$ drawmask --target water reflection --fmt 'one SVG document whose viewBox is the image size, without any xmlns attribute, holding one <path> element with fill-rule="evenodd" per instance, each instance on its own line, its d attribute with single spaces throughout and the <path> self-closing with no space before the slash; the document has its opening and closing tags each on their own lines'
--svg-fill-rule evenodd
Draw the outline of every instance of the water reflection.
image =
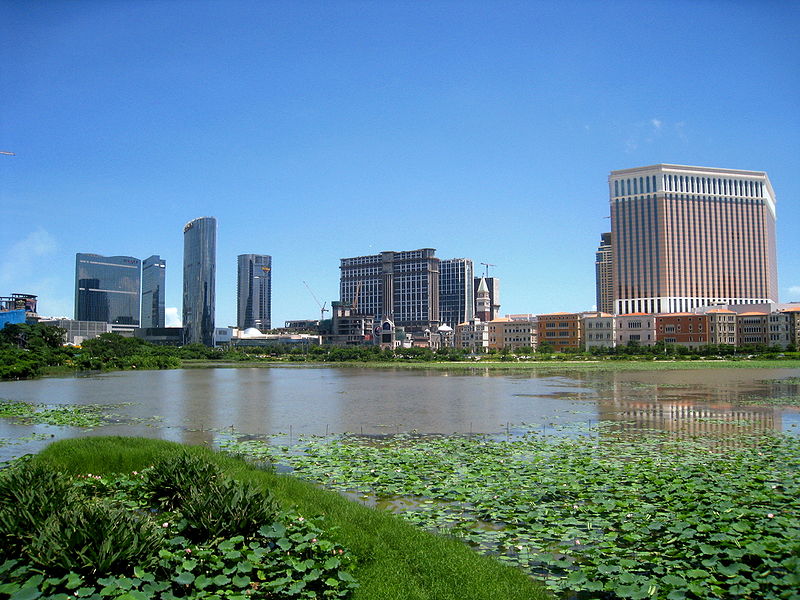
<svg viewBox="0 0 800 600">
<path fill-rule="evenodd" d="M 91 430 L 41 425 L 16 425 L 9 419 L 0 419 L 0 460 L 39 450 L 48 440 L 80 435 L 132 435 L 154 437 L 194 444 L 212 444 L 218 436 L 233 432 L 256 436 L 281 433 L 322 435 L 347 432 L 380 435 L 408 432 L 427 433 L 486 433 L 498 435 L 536 429 L 550 434 L 587 424 L 606 423 L 609 427 L 632 432 L 655 429 L 682 436 L 711 433 L 726 436 L 770 430 L 799 430 L 800 369 L 717 369 L 633 372 L 581 372 L 565 374 L 491 371 L 485 368 L 450 372 L 394 369 L 312 368 L 266 368 L 206 369 L 131 372 L 17 382 L 0 382 L 0 398 L 50 405 L 108 404 L 120 422 Z M 18 442 L 33 435 L 45 438 Z"/>
</svg>

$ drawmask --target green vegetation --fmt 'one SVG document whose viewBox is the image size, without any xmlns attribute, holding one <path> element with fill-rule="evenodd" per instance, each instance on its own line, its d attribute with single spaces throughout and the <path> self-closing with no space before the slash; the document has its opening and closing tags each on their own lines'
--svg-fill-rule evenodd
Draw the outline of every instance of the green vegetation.
<svg viewBox="0 0 800 600">
<path fill-rule="evenodd" d="M 580 598 L 630 599 L 796 599 L 800 581 L 800 439 L 787 435 L 739 436 L 736 442 L 715 437 L 680 439 L 657 433 L 633 440 L 600 427 L 574 437 L 551 437 L 531 433 L 508 442 L 479 437 L 416 438 L 403 435 L 380 444 L 374 439 L 351 437 L 340 439 L 308 438 L 300 448 L 278 447 L 259 441 L 231 442 L 227 448 L 258 460 L 290 465 L 296 474 L 330 488 L 361 495 L 365 499 L 403 499 L 409 507 L 401 516 L 429 530 L 449 532 L 479 549 L 544 580 L 556 594 L 580 593 Z"/>
<path fill-rule="evenodd" d="M 367 508 L 295 478 L 257 469 L 232 456 L 160 441 L 131 438 L 89 438 L 55 443 L 29 462 L 0 473 L 0 490 L 10 490 L 7 496 L 0 492 L 0 516 L 14 511 L 2 499 L 13 496 L 13 504 L 20 505 L 22 483 L 4 484 L 21 473 L 30 481 L 41 476 L 59 486 L 67 479 L 70 491 L 47 497 L 74 498 L 81 509 L 59 510 L 56 518 L 47 506 L 31 518 L 42 526 L 11 524 L 0 535 L 25 527 L 32 534 L 17 547 L 15 558 L 0 565 L 0 592 L 15 598 L 140 598 L 323 598 L 351 597 L 355 600 L 542 599 L 548 595 L 522 572 L 476 554 L 456 539 L 428 534 L 390 515 Z M 89 525 L 96 537 L 75 534 L 59 537 L 53 518 L 69 532 Z M 236 515 L 251 515 L 264 510 L 256 519 L 272 521 L 253 531 L 254 524 Z M 94 563 L 107 565 L 108 574 L 87 567 Z M 204 509 L 186 510 L 190 502 L 206 505 Z M 25 554 L 32 548 L 43 552 L 35 558 Z M 218 530 L 226 524 L 235 523 L 234 530 Z M 206 521 L 223 510 L 217 522 Z"/>
<path fill-rule="evenodd" d="M 97 405 L 82 405 L 56 406 L 40 405 L 19 401 L 11 401 L 0 399 L 0 418 L 9 418 L 16 424 L 28 425 L 37 424 L 42 424 L 62 426 L 93 427 L 103 424 L 107 418 L 106 412 L 109 407 Z"/>
<path fill-rule="evenodd" d="M 400 348 L 393 350 L 382 350 L 376 346 L 354 346 L 350 347 L 316 346 L 301 347 L 289 346 L 212 348 L 195 343 L 181 347 L 158 346 L 139 339 L 108 333 L 86 341 L 79 348 L 63 346 L 64 329 L 38 324 L 7 325 L 0 332 L 0 379 L 28 379 L 45 373 L 56 374 L 79 370 L 143 369 L 168 369 L 184 367 L 235 366 L 269 366 L 276 363 L 325 364 L 331 363 L 352 366 L 419 368 L 466 368 L 476 365 L 498 368 L 550 368 L 554 365 L 587 363 L 593 365 L 602 364 L 603 368 L 622 369 L 618 364 L 645 364 L 649 369 L 666 362 L 672 368 L 687 368 L 682 361 L 696 361 L 702 366 L 732 361 L 738 364 L 753 365 L 753 360 L 774 361 L 770 366 L 777 366 L 781 362 L 796 367 L 800 353 L 762 346 L 735 347 L 721 345 L 690 349 L 661 343 L 648 347 L 636 345 L 609 349 L 594 349 L 590 352 L 574 351 L 553 354 L 545 342 L 535 351 L 530 348 L 494 351 L 478 356 L 470 356 L 463 349 L 443 348 L 435 351 L 425 348 Z"/>
<path fill-rule="evenodd" d="M 71 358 L 71 350 L 62 346 L 65 333 L 63 329 L 51 326 L 22 324 L 6 324 L 4 328 L 0 329 L 0 379 L 25 379 L 38 376 L 45 367 L 62 365 L 67 363 Z"/>
</svg>

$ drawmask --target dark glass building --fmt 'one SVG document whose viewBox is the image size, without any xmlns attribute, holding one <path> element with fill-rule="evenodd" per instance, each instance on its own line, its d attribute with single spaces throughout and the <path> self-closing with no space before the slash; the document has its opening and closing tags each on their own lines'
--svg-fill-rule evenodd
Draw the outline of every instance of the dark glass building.
<svg viewBox="0 0 800 600">
<path fill-rule="evenodd" d="M 118 256 L 108 257 L 95 254 L 76 253 L 75 319 L 81 321 L 102 321 L 107 323 L 139 326 L 140 296 L 141 260 L 127 256 Z"/>
<path fill-rule="evenodd" d="M 244 254 L 238 256 L 237 319 L 237 327 L 242 330 L 249 328 L 254 328 L 264 331 L 271 329 L 271 255 Z"/>
<path fill-rule="evenodd" d="M 201 217 L 187 223 L 184 228 L 183 311 L 182 312 L 186 343 L 200 343 L 210 346 L 214 346 L 215 306 L 216 219 L 212 217 Z"/>
<path fill-rule="evenodd" d="M 142 295 L 141 328 L 165 328 L 165 262 L 159 255 L 154 255 L 142 261 Z"/>
<path fill-rule="evenodd" d="M 472 260 L 465 258 L 440 260 L 440 276 L 439 293 L 440 305 L 439 314 L 441 323 L 455 329 L 457 325 L 473 319 L 475 304 L 475 292 L 473 288 L 474 268 Z"/>
</svg>

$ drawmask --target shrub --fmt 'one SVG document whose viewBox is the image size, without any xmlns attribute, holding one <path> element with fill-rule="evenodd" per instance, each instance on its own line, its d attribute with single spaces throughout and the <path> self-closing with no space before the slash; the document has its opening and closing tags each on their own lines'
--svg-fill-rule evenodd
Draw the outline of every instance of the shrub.
<svg viewBox="0 0 800 600">
<path fill-rule="evenodd" d="M 215 538 L 240 536 L 251 537 L 263 526 L 273 523 L 278 512 L 278 506 L 270 493 L 250 483 L 222 480 L 199 487 L 193 487 L 182 507 L 182 514 L 186 521 L 186 536 L 199 542 Z"/>
<path fill-rule="evenodd" d="M 60 512 L 51 515 L 28 546 L 27 553 L 30 560 L 50 573 L 109 574 L 129 574 L 135 566 L 146 568 L 155 564 L 164 541 L 162 530 L 145 516 L 113 505 L 106 501 L 93 501 L 81 503 L 73 501 Z"/>
<path fill-rule="evenodd" d="M 44 466 L 25 462 L 6 471 L 0 477 L 0 557 L 7 558 L 16 557 L 50 515 L 58 511 L 64 502 L 73 495 L 71 481 L 68 477 Z"/>
<path fill-rule="evenodd" d="M 145 472 L 144 483 L 145 495 L 149 497 L 151 504 L 163 510 L 174 510 L 180 508 L 185 501 L 192 487 L 200 488 L 210 484 L 221 476 L 217 467 L 207 461 L 184 452 L 176 456 L 172 456 L 161 459 Z"/>
</svg>

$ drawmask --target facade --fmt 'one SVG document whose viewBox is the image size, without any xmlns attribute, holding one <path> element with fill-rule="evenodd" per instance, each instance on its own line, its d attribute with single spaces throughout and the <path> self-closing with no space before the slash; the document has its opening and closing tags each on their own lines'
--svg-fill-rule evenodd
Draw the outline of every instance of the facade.
<svg viewBox="0 0 800 600">
<path fill-rule="evenodd" d="M 150 328 L 139 328 L 134 331 L 134 337 L 138 338 L 155 345 L 168 346 L 180 346 L 184 343 L 183 339 L 184 331 L 182 327 L 154 327 Z"/>
<path fill-rule="evenodd" d="M 740 345 L 769 344 L 769 313 L 756 312 L 743 312 L 737 315 L 737 338 Z"/>
<path fill-rule="evenodd" d="M 141 328 L 165 328 L 165 274 L 166 262 L 158 254 L 149 257 L 142 262 L 142 279 Z"/>
<path fill-rule="evenodd" d="M 489 348 L 489 330 L 488 323 L 481 321 L 477 316 L 468 321 L 460 324 L 456 327 L 454 337 L 454 348 L 462 349 L 474 354 L 481 354 L 486 352 Z"/>
<path fill-rule="evenodd" d="M 214 346 L 215 320 L 216 223 L 215 217 L 201 217 L 187 223 L 184 228 L 183 303 L 183 327 L 185 331 L 185 344 L 200 343 L 209 346 Z"/>
<path fill-rule="evenodd" d="M 610 314 L 614 314 L 613 279 L 613 257 L 611 241 L 611 232 L 601 234 L 601 241 L 596 253 L 595 267 L 596 279 L 596 305 L 598 311 Z"/>
<path fill-rule="evenodd" d="M 797 349 L 800 345 L 800 306 L 785 307 L 782 311 L 787 316 L 789 323 L 789 333 L 790 331 L 789 343 Z"/>
<path fill-rule="evenodd" d="M 530 348 L 535 349 L 537 345 L 537 321 L 533 320 L 512 320 L 508 317 L 493 320 L 488 323 L 488 333 L 489 337 L 488 344 L 489 349 L 506 349 L 515 350 L 521 348 Z"/>
<path fill-rule="evenodd" d="M 577 350 L 581 348 L 583 340 L 582 323 L 582 315 L 578 313 L 568 313 L 567 312 L 538 315 L 538 345 L 548 344 L 554 352 L 562 352 L 569 349 Z"/>
<path fill-rule="evenodd" d="M 768 318 L 768 345 L 773 346 L 777 346 L 781 348 L 785 348 L 792 344 L 795 324 L 793 317 L 789 312 L 771 312 Z"/>
<path fill-rule="evenodd" d="M 473 282 L 474 278 L 474 267 L 471 259 L 461 258 L 440 260 L 439 293 L 439 314 L 440 322 L 454 329 L 458 324 L 473 319 L 475 302 Z"/>
<path fill-rule="evenodd" d="M 85 340 L 95 338 L 102 334 L 112 332 L 112 328 L 110 324 L 104 321 L 84 321 L 68 319 L 43 319 L 39 321 L 41 324 L 59 327 L 65 329 L 65 343 L 72 345 L 81 345 Z"/>
<path fill-rule="evenodd" d="M 374 332 L 374 316 L 361 314 L 353 310 L 352 306 L 339 302 L 332 302 L 332 335 L 325 335 L 325 342 L 336 346 L 346 346 L 372 344 Z"/>
<path fill-rule="evenodd" d="M 656 339 L 667 344 L 677 344 L 684 347 L 693 348 L 704 346 L 710 343 L 710 320 L 707 314 L 676 313 L 674 314 L 662 314 L 654 315 L 656 326 Z"/>
<path fill-rule="evenodd" d="M 95 254 L 76 253 L 75 295 L 75 321 L 95 321 L 137 327 L 140 322 L 140 300 L 141 260 L 128 256 L 116 256 L 108 257 Z"/>
<path fill-rule="evenodd" d="M 648 346 L 655 345 L 656 341 L 656 323 L 654 315 L 645 313 L 633 313 L 631 314 L 621 315 L 616 318 L 617 338 L 617 346 L 626 346 L 632 343 L 642 346 Z"/>
<path fill-rule="evenodd" d="M 737 316 L 735 312 L 731 310 L 722 308 L 708 310 L 705 314 L 708 316 L 709 343 L 715 345 L 737 345 L 737 328 L 736 324 Z"/>
<path fill-rule="evenodd" d="M 388 318 L 396 327 L 404 327 L 407 331 L 434 330 L 439 325 L 439 302 L 440 260 L 436 258 L 434 249 L 426 248 L 409 251 L 387 251 L 380 254 L 340 259 L 340 302 L 351 306 L 361 314 L 373 316 L 379 323 Z"/>
<path fill-rule="evenodd" d="M 589 351 L 593 348 L 611 348 L 616 346 L 616 320 L 614 316 L 607 313 L 601 313 L 597 316 L 589 316 L 583 319 L 584 348 Z"/>
<path fill-rule="evenodd" d="M 497 319 L 500 315 L 500 282 L 497 277 L 478 277 L 474 278 L 474 291 L 476 302 L 477 302 L 478 289 L 482 280 L 484 280 L 489 293 L 489 299 L 490 309 L 489 320 Z"/>
<path fill-rule="evenodd" d="M 703 305 L 773 302 L 778 300 L 775 224 L 775 194 L 765 172 L 661 164 L 610 172 L 609 183 L 612 232 L 611 238 L 615 313 L 622 314 L 638 312 L 655 313 L 686 312 Z"/>
<path fill-rule="evenodd" d="M 271 271 L 272 257 L 268 255 L 248 254 L 238 255 L 237 318 L 237 325 L 240 330 L 255 328 L 262 331 L 271 330 Z"/>
</svg>

